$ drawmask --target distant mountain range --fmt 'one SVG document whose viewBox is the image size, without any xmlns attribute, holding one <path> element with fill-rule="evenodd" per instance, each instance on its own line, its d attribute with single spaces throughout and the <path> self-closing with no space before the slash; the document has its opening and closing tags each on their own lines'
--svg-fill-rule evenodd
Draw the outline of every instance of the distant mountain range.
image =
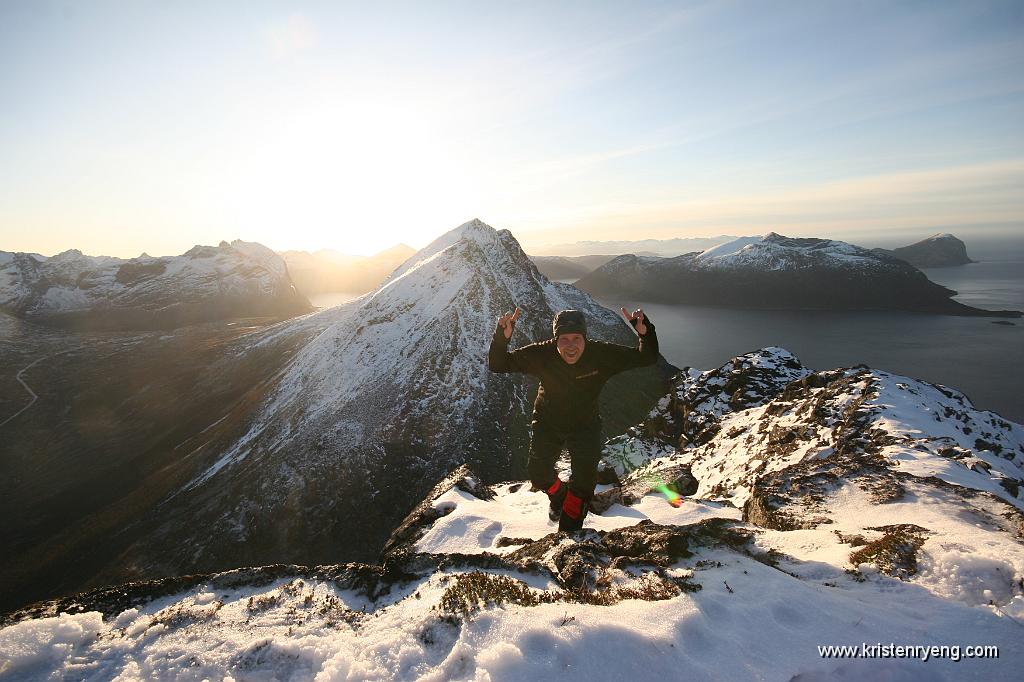
<svg viewBox="0 0 1024 682">
<path fill-rule="evenodd" d="M 416 252 L 406 244 L 400 244 L 369 257 L 348 255 L 332 250 L 322 250 L 311 253 L 302 251 L 285 251 L 279 253 L 287 264 L 290 276 L 297 289 L 307 297 L 323 293 L 345 292 L 355 294 L 362 294 L 373 290 L 396 268 Z"/>
<path fill-rule="evenodd" d="M 577 280 L 615 257 L 611 255 L 593 255 L 589 256 L 529 256 L 540 272 L 550 279 L 560 281 Z"/>
<path fill-rule="evenodd" d="M 1004 317 L 1021 317 L 1021 311 L 988 311 L 964 305 L 951 299 L 955 292 L 932 282 L 920 271 L 901 259 L 839 241 L 813 238 L 792 238 L 774 233 L 761 237 L 745 237 L 698 252 L 670 258 L 627 255 L 617 257 L 577 281 L 576 286 L 594 295 L 603 296 L 613 295 L 636 300 L 759 309 L 886 310 L 900 310 L 946 314 Z"/>
<path fill-rule="evenodd" d="M 293 287 L 284 259 L 260 244 L 237 240 L 231 243 L 222 242 L 217 246 L 196 246 L 178 257 L 152 257 L 145 254 L 132 259 L 85 255 L 73 249 L 48 258 L 37 254 L 0 252 L 0 310 L 38 323 L 84 330 L 126 330 L 171 329 L 191 324 L 237 317 L 289 317 L 312 310 L 308 300 Z"/>
<path fill-rule="evenodd" d="M 761 237 L 723 237 L 712 238 L 602 242 L 583 242 L 552 247 L 566 252 L 590 248 L 596 253 L 610 254 L 625 255 L 670 257 L 709 250 L 724 244 L 745 244 L 757 242 Z M 878 248 L 870 249 L 876 253 L 900 259 L 920 268 L 957 266 L 974 262 L 966 255 L 966 245 L 952 234 L 937 234 L 911 245 L 890 250 Z M 607 255 L 586 255 L 580 256 L 545 255 L 531 257 L 545 276 L 562 281 L 576 281 L 611 260 L 615 256 Z"/>
</svg>

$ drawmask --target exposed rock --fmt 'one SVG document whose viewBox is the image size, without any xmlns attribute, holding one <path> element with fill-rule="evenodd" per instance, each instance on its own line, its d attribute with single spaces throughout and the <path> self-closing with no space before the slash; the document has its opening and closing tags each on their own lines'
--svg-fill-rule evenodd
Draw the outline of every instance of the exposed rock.
<svg viewBox="0 0 1024 682">
<path fill-rule="evenodd" d="M 929 530 L 913 524 L 899 524 L 867 529 L 882 532 L 883 537 L 869 543 L 850 555 L 850 562 L 855 566 L 864 563 L 872 563 L 883 573 L 906 581 L 917 572 L 917 552 L 924 543 Z"/>
</svg>

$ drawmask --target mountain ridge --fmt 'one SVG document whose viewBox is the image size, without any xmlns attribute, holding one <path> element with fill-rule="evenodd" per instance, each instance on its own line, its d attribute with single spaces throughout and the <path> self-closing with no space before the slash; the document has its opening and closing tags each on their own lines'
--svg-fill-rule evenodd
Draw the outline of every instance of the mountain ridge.
<svg viewBox="0 0 1024 682">
<path fill-rule="evenodd" d="M 179 256 L 155 257 L 144 254 L 132 259 L 86 255 L 74 248 L 48 258 L 37 258 L 31 254 L 0 252 L 0 310 L 37 323 L 79 330 L 141 330 L 168 329 L 228 318 L 264 316 L 289 317 L 312 310 L 308 300 L 294 289 L 285 262 L 264 245 L 237 240 L 215 246 L 197 245 Z"/>
<path fill-rule="evenodd" d="M 743 238 L 705 250 L 671 258 L 647 257 L 631 255 L 619 256 L 577 281 L 576 286 L 595 295 L 603 296 L 614 295 L 649 301 L 761 309 L 897 310 L 968 316 L 1021 317 L 1021 311 L 979 309 L 951 300 L 956 292 L 931 282 L 924 274 L 903 260 L 840 241 L 815 238 L 796 238 L 770 233 L 761 238 Z"/>
</svg>

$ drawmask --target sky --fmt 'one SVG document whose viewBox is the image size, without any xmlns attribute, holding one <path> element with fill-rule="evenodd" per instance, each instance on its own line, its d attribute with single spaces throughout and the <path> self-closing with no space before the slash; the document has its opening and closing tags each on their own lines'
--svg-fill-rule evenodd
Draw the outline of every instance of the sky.
<svg viewBox="0 0 1024 682">
<path fill-rule="evenodd" d="M 544 245 L 580 241 L 762 234 L 840 238 L 870 246 L 950 231 L 960 237 L 1024 234 L 1024 2 L 1004 2 L 442 2 L 229 2 L 1 0 L 0 16 L 0 250 L 53 254 L 67 249 L 123 257 L 179 254 L 195 245 L 243 238 L 279 250 L 328 248 L 364 256 L 403 242 L 416 248 L 473 217 L 513 232 L 529 253 L 542 253 Z"/>
</svg>

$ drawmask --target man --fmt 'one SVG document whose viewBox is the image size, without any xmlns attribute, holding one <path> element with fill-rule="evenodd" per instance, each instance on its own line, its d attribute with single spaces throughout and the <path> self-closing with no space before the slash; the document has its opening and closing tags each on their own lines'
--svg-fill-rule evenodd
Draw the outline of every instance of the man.
<svg viewBox="0 0 1024 682">
<path fill-rule="evenodd" d="M 560 531 L 581 530 L 596 483 L 597 466 L 602 447 L 601 424 L 598 408 L 598 397 L 603 386 L 612 375 L 633 368 L 654 364 L 658 356 L 658 343 L 654 327 L 639 308 L 631 314 L 623 307 L 622 314 L 639 336 L 638 348 L 587 339 L 585 318 L 579 310 L 562 310 L 555 315 L 552 326 L 552 339 L 527 345 L 508 353 L 508 344 L 521 311 L 517 306 L 514 313 L 500 316 L 489 350 L 488 365 L 491 371 L 500 373 L 521 372 L 537 377 L 540 381 L 534 406 L 528 470 L 533 487 L 547 492 L 551 505 L 550 517 L 558 522 Z M 564 445 L 569 450 L 571 462 L 571 479 L 565 483 L 556 476 L 555 464 Z"/>
</svg>

